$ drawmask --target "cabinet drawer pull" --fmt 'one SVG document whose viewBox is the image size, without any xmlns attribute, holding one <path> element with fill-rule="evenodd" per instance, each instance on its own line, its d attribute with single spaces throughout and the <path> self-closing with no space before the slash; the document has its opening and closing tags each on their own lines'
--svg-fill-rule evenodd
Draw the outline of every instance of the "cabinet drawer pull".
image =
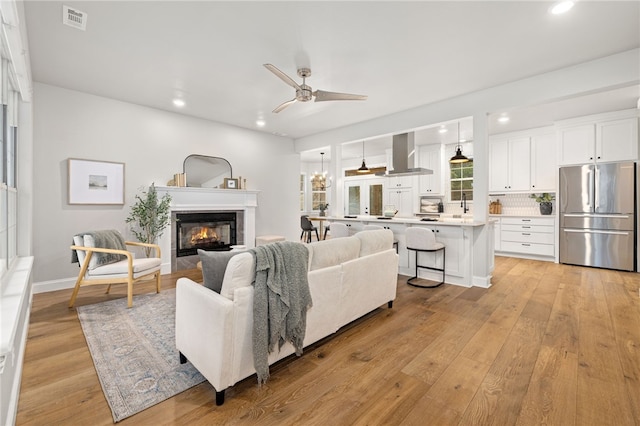
<svg viewBox="0 0 640 426">
<path fill-rule="evenodd" d="M 523 246 L 530 247 L 530 244 L 526 243 L 522 243 L 521 245 Z"/>
<path fill-rule="evenodd" d="M 522 233 L 523 236 L 529 236 L 532 234 L 528 233 Z"/>
<path fill-rule="evenodd" d="M 529 229 L 532 227 L 528 226 L 522 226 L 523 229 Z"/>
</svg>

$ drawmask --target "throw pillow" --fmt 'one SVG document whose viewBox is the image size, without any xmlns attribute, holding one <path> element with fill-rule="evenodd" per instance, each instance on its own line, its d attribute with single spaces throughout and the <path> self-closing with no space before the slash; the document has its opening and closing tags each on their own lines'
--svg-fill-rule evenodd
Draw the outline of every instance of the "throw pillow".
<svg viewBox="0 0 640 426">
<path fill-rule="evenodd" d="M 204 286 L 218 293 L 220 293 L 227 265 L 230 259 L 237 254 L 242 253 L 241 251 L 206 251 L 199 249 L 198 254 L 202 263 L 202 269 L 204 282 Z"/>
</svg>

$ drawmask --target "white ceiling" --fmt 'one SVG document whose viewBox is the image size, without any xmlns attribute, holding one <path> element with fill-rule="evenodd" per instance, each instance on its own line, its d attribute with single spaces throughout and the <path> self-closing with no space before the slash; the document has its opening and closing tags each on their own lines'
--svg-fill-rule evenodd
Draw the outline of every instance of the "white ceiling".
<svg viewBox="0 0 640 426">
<path fill-rule="evenodd" d="M 567 15 L 553 16 L 547 13 L 551 1 L 503 1 L 321 2 L 119 1 L 70 1 L 63 3 L 88 14 L 86 32 L 62 24 L 62 1 L 25 1 L 32 73 L 34 81 L 275 134 L 298 138 L 367 120 L 616 53 L 640 47 L 640 1 L 580 1 Z M 277 105 L 294 97 L 294 90 L 262 66 L 270 62 L 299 82 L 295 68 L 307 65 L 313 73 L 306 83 L 316 89 L 369 95 L 369 100 L 294 104 L 278 114 L 270 113 Z M 635 106 L 639 92 L 636 86 L 611 94 L 605 105 L 626 108 Z M 529 118 L 528 127 L 537 127 L 539 120 L 530 111 L 549 112 L 548 106 L 511 112 Z M 563 114 L 576 107 L 589 111 L 603 106 L 594 94 L 595 105 L 557 103 Z M 178 95 L 187 102 L 181 110 L 172 105 L 172 99 Z M 267 121 L 264 128 L 255 127 L 258 117 Z"/>
</svg>

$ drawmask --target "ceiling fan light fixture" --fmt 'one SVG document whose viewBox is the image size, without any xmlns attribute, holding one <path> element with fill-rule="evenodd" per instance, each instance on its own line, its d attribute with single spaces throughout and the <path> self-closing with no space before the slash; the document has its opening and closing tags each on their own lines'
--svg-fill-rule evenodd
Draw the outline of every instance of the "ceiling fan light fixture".
<svg viewBox="0 0 640 426">
<path fill-rule="evenodd" d="M 294 98 L 279 105 L 271 112 L 278 113 L 290 105 L 296 102 L 308 102 L 313 100 L 314 102 L 352 100 L 366 100 L 368 96 L 347 93 L 333 92 L 318 90 L 314 90 L 306 84 L 306 78 L 311 77 L 311 70 L 308 68 L 299 68 L 297 71 L 298 76 L 302 78 L 302 84 L 299 84 L 286 74 L 270 63 L 262 65 L 288 85 L 295 89 L 296 93 Z"/>
</svg>

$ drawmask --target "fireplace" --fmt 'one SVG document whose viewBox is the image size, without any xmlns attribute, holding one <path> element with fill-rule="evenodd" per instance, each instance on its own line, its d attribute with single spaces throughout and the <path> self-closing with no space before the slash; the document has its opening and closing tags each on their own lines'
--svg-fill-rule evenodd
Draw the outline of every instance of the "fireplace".
<svg viewBox="0 0 640 426">
<path fill-rule="evenodd" d="M 188 213 L 176 213 L 175 219 L 176 225 L 176 238 L 175 242 L 176 252 L 176 257 L 192 256 L 197 254 L 197 249 L 221 251 L 230 250 L 231 246 L 237 244 L 237 231 L 236 227 L 237 217 L 236 212 L 190 212 Z"/>
<path fill-rule="evenodd" d="M 250 248 L 255 246 L 255 226 L 258 191 L 248 190 L 235 190 L 212 188 L 186 187 L 156 187 L 159 197 L 168 194 L 172 196 L 171 207 L 171 220 L 169 225 L 158 241 L 161 248 L 162 258 L 162 273 L 166 274 L 196 268 L 199 258 L 198 254 L 190 255 L 177 256 L 177 231 L 178 225 L 177 216 L 185 214 L 216 213 L 235 214 L 235 234 L 232 234 L 236 245 L 245 245 Z M 232 245 L 230 241 L 227 245 Z"/>
</svg>

